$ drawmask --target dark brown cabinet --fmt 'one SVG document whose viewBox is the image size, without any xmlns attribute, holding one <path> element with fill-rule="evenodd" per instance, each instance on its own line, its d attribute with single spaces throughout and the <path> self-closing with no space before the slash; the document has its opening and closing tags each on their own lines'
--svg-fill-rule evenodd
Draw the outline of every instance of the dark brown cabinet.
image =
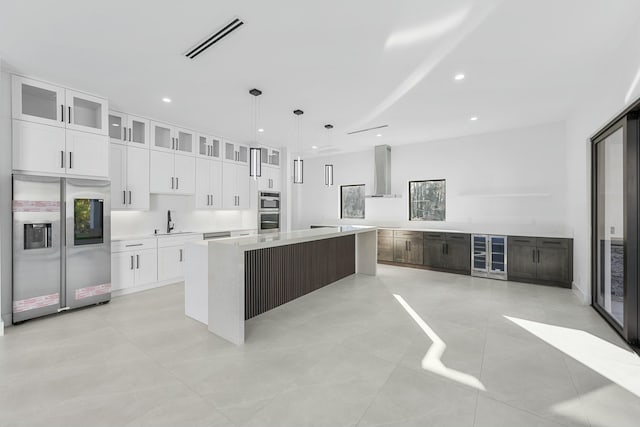
<svg viewBox="0 0 640 427">
<path fill-rule="evenodd" d="M 470 274 L 470 258 L 471 254 L 470 235 L 463 233 L 447 233 L 425 232 L 423 239 L 423 246 L 424 254 L 423 265 L 431 269 L 466 274 Z"/>
<path fill-rule="evenodd" d="M 515 236 L 508 238 L 508 280 L 529 282 L 571 288 L 573 265 L 573 248 L 572 239 L 544 238 Z"/>
<path fill-rule="evenodd" d="M 405 231 L 394 231 L 394 257 L 393 261 L 397 263 L 420 265 L 423 263 L 423 232 Z"/>
<path fill-rule="evenodd" d="M 394 262 L 394 239 L 392 230 L 387 230 L 380 229 L 378 232 L 378 261 L 389 262 Z"/>
</svg>

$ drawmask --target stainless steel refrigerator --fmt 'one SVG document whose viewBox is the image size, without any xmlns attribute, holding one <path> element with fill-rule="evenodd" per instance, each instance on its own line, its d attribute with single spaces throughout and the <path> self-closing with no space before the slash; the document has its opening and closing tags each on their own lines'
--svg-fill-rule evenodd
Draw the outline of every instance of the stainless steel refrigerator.
<svg viewBox="0 0 640 427">
<path fill-rule="evenodd" d="M 474 234 L 472 237 L 472 257 L 471 276 L 494 278 L 493 279 L 507 280 L 507 236 L 485 235 Z"/>
<path fill-rule="evenodd" d="M 105 302 L 111 299 L 110 246 L 110 182 L 106 181 L 20 175 L 14 174 L 13 182 L 13 323 L 61 311 Z"/>
</svg>

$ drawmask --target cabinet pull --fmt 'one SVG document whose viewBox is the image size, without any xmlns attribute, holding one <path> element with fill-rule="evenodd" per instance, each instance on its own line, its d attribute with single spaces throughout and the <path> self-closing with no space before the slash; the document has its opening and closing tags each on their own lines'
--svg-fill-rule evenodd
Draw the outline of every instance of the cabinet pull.
<svg viewBox="0 0 640 427">
<path fill-rule="evenodd" d="M 143 243 L 138 243 L 136 244 L 128 244 L 124 246 L 126 247 L 136 247 L 143 246 Z"/>
<path fill-rule="evenodd" d="M 532 251 L 533 261 L 533 263 L 536 263 L 536 251 L 534 248 Z"/>
<path fill-rule="evenodd" d="M 174 189 L 174 177 L 171 177 L 171 189 Z"/>
<path fill-rule="evenodd" d="M 71 124 L 71 106 L 68 106 L 68 123 Z"/>
<path fill-rule="evenodd" d="M 537 262 L 540 263 L 540 251 L 538 248 L 537 253 Z"/>
<path fill-rule="evenodd" d="M 131 256 L 130 257 L 130 269 L 133 270 L 134 268 L 134 264 L 133 257 L 134 259 L 133 255 Z"/>
<path fill-rule="evenodd" d="M 446 255 L 448 255 L 448 243 L 445 243 L 446 251 Z"/>
<path fill-rule="evenodd" d="M 140 265 L 139 261 L 140 257 L 139 259 L 139 255 L 136 255 L 136 269 L 139 269 L 139 263 Z"/>
<path fill-rule="evenodd" d="M 129 190 L 129 204 L 132 204 L 132 192 L 133 191 Z"/>
<path fill-rule="evenodd" d="M 183 249 L 179 249 L 179 261 L 182 262 L 183 262 Z"/>
<path fill-rule="evenodd" d="M 126 204 L 126 192 L 127 191 L 123 190 L 123 204 Z"/>
<path fill-rule="evenodd" d="M 61 112 L 61 122 L 64 122 L 65 121 L 64 116 L 64 105 L 61 104 L 60 106 Z"/>
<path fill-rule="evenodd" d="M 60 151 L 61 155 L 61 166 L 59 167 L 64 168 L 64 151 L 62 150 Z"/>
<path fill-rule="evenodd" d="M 129 131 L 128 141 L 131 141 L 131 132 L 132 134 L 131 128 L 128 129 Z"/>
<path fill-rule="evenodd" d="M 179 189 L 179 177 L 176 177 L 176 189 Z"/>
<path fill-rule="evenodd" d="M 69 152 L 69 169 L 73 168 L 72 167 L 72 152 Z"/>
</svg>

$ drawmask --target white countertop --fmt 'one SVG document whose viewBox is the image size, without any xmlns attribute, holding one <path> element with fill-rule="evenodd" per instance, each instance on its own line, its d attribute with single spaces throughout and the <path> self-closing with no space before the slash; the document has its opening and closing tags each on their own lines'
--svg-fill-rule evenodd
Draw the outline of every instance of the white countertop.
<svg viewBox="0 0 640 427">
<path fill-rule="evenodd" d="M 256 229 L 208 229 L 204 230 L 178 231 L 174 231 L 169 234 L 164 233 L 156 234 L 151 233 L 147 234 L 128 235 L 114 236 L 110 237 L 112 242 L 150 238 L 159 238 L 181 236 L 185 236 L 199 234 L 225 232 L 237 233 L 238 232 L 256 231 Z"/>
<path fill-rule="evenodd" d="M 249 250 L 267 247 L 279 246 L 330 238 L 356 234 L 378 230 L 376 226 L 371 226 L 343 225 L 336 227 L 298 230 L 290 232 L 259 234 L 247 236 L 223 238 L 205 241 L 209 244 L 226 245 L 239 247 L 243 250 Z"/>
</svg>

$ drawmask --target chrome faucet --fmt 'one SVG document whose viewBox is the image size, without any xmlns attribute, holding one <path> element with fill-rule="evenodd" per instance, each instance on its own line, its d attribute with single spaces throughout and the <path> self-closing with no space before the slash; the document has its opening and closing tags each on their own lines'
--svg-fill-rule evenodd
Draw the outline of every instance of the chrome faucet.
<svg viewBox="0 0 640 427">
<path fill-rule="evenodd" d="M 173 224 L 171 217 L 171 213 L 169 209 L 167 212 L 167 233 L 169 234 L 174 228 L 174 222 Z"/>
</svg>

